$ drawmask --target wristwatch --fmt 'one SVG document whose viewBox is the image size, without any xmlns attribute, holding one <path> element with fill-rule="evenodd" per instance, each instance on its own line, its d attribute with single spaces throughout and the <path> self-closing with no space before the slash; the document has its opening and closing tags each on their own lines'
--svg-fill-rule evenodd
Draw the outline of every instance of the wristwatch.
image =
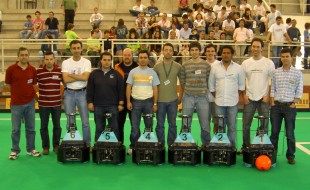
<svg viewBox="0 0 310 190">
<path fill-rule="evenodd" d="M 152 104 L 155 106 L 157 106 L 157 103 Z"/>
</svg>

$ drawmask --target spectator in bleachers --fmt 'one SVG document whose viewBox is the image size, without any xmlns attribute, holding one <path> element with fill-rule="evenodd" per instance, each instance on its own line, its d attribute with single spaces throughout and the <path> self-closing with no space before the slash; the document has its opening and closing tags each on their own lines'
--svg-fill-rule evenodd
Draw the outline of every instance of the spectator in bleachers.
<svg viewBox="0 0 310 190">
<path fill-rule="evenodd" d="M 58 37 L 60 34 L 60 30 L 59 23 L 58 19 L 54 17 L 54 12 L 50 11 L 49 13 L 49 17 L 46 19 L 45 24 L 46 28 L 43 32 L 42 37 L 43 39 L 46 34 L 53 34 L 55 35 L 55 39 L 58 39 Z"/>
<path fill-rule="evenodd" d="M 248 7 L 247 9 L 246 7 L 245 12 L 242 16 L 243 20 L 245 20 L 245 25 L 244 27 L 248 29 L 251 29 L 254 33 L 253 22 L 254 24 L 254 19 L 251 13 L 251 11 Z"/>
<path fill-rule="evenodd" d="M 31 15 L 28 15 L 26 16 L 27 20 L 24 24 L 23 29 L 19 34 L 20 34 L 20 39 L 29 39 L 31 36 L 33 32 L 33 25 L 31 17 Z"/>
<path fill-rule="evenodd" d="M 112 39 L 116 39 L 116 36 L 115 31 L 116 27 L 114 26 L 112 26 L 109 30 L 109 38 Z"/>
<path fill-rule="evenodd" d="M 143 34 L 141 38 L 143 41 L 144 42 L 141 42 L 140 46 L 140 50 L 144 50 L 148 51 L 149 54 L 151 50 L 151 45 L 147 42 L 150 42 L 146 40 L 151 39 L 152 39 L 152 37 L 150 33 L 148 32 L 147 32 Z"/>
<path fill-rule="evenodd" d="M 220 41 L 218 46 L 217 47 L 217 54 L 218 56 L 217 60 L 221 61 L 222 58 L 221 58 L 223 46 L 225 46 L 225 43 L 228 43 L 224 41 L 228 40 L 227 39 L 225 31 L 224 33 L 223 31 L 220 35 L 220 39 L 219 39 Z"/>
<path fill-rule="evenodd" d="M 283 23 L 282 17 L 278 16 L 276 19 L 276 23 L 272 24 L 269 29 L 268 32 L 268 36 L 267 34 L 266 41 L 267 43 L 271 41 L 272 43 L 272 53 L 273 61 L 275 65 L 275 69 L 279 67 L 279 58 L 280 52 L 283 46 L 283 44 L 287 39 L 287 42 L 290 44 L 292 42 L 290 38 L 287 33 L 287 31 Z M 270 39 L 271 37 L 271 40 Z"/>
<path fill-rule="evenodd" d="M 276 23 L 276 19 L 279 15 L 281 18 L 282 14 L 276 9 L 276 5 L 275 4 L 271 4 L 270 7 L 270 12 L 267 17 L 266 26 L 266 32 L 267 32 L 269 28 L 270 28 L 272 24 Z"/>
<path fill-rule="evenodd" d="M 231 9 L 229 13 L 229 15 L 233 18 L 234 15 L 237 11 L 238 13 L 236 5 L 231 5 Z"/>
<path fill-rule="evenodd" d="M 198 32 L 196 28 L 193 28 L 191 31 L 191 35 L 189 36 L 189 40 L 197 40 L 198 42 L 199 37 Z"/>
<path fill-rule="evenodd" d="M 162 40 L 163 38 L 164 40 L 164 32 L 162 31 L 160 26 L 158 24 L 154 29 L 154 31 L 152 35 L 153 38 L 155 32 L 158 32 L 160 35 Z"/>
<path fill-rule="evenodd" d="M 260 30 L 260 35 L 263 36 L 265 31 L 266 31 L 267 17 L 270 12 L 271 11 L 266 11 L 264 16 L 260 18 L 259 24 Z"/>
<path fill-rule="evenodd" d="M 237 59 L 240 60 L 236 63 L 241 64 L 244 59 L 245 58 L 243 58 L 246 47 L 246 42 L 250 40 L 251 35 L 250 31 L 246 28 L 244 27 L 245 23 L 245 22 L 242 18 L 239 22 L 239 27 L 235 29 L 233 36 L 233 39 L 236 44 L 235 48 L 236 52 Z"/>
<path fill-rule="evenodd" d="M 94 25 L 92 30 L 93 30 L 97 33 L 96 38 L 97 39 L 102 39 L 103 34 L 102 33 L 102 32 L 99 27 L 101 26 L 98 25 Z"/>
<path fill-rule="evenodd" d="M 127 48 L 130 48 L 132 51 L 134 58 L 135 63 L 137 60 L 137 56 L 140 48 L 140 44 L 138 43 L 139 35 L 134 28 L 131 28 L 129 31 L 128 38 L 128 39 L 132 40 L 128 42 L 131 42 L 127 44 Z"/>
<path fill-rule="evenodd" d="M 292 22 L 291 24 L 292 20 L 291 18 L 287 18 L 286 21 L 286 23 L 284 25 L 287 31 L 290 26 L 291 28 Z"/>
<path fill-rule="evenodd" d="M 93 68 L 98 68 L 99 65 L 98 64 L 100 60 L 99 56 L 100 56 L 101 49 L 100 45 L 100 41 L 96 38 L 97 36 L 97 32 L 93 30 L 90 33 L 91 37 L 87 39 L 87 50 L 86 54 L 89 56 L 91 56 L 90 59 L 92 67 Z"/>
<path fill-rule="evenodd" d="M 192 21 L 193 23 L 195 19 L 194 17 L 194 13 L 192 9 L 190 9 L 186 12 L 188 13 L 183 13 L 182 17 L 184 14 L 188 15 L 188 19 Z"/>
<path fill-rule="evenodd" d="M 240 27 L 239 26 L 239 21 L 243 18 L 240 18 L 241 14 L 240 16 L 240 12 L 235 12 L 233 15 L 233 19 L 232 19 L 235 23 L 236 28 Z"/>
<path fill-rule="evenodd" d="M 94 7 L 94 12 L 91 16 L 90 18 L 90 22 L 92 26 L 100 26 L 101 22 L 102 22 L 104 17 L 103 16 L 102 14 L 98 12 L 98 7 Z"/>
<path fill-rule="evenodd" d="M 181 16 L 183 13 L 185 13 L 190 9 L 189 2 L 188 0 L 178 0 L 178 11 Z"/>
<path fill-rule="evenodd" d="M 44 54 L 47 52 L 53 52 L 54 56 L 55 56 L 55 62 L 57 66 L 58 55 L 57 46 L 54 42 L 53 44 L 53 39 L 54 39 L 52 35 L 50 34 L 46 34 L 45 36 L 45 40 L 41 45 L 41 49 L 38 54 L 39 60 L 39 67 L 43 66 Z"/>
<path fill-rule="evenodd" d="M 310 56 L 310 33 L 309 35 L 310 24 L 308 21 L 306 24 L 305 22 L 304 38 L 305 45 L 304 46 L 304 59 L 303 63 L 304 65 L 304 69 L 310 69 L 310 65 L 308 61 L 308 57 Z"/>
<path fill-rule="evenodd" d="M 212 9 L 207 9 L 207 13 L 205 13 L 205 22 L 206 24 L 205 31 L 208 35 L 209 29 L 209 27 L 213 27 L 213 26 L 216 21 L 216 16 L 214 12 L 213 13 Z"/>
<path fill-rule="evenodd" d="M 78 6 L 76 0 L 62 0 L 61 8 L 63 9 L 63 14 L 65 18 L 64 29 L 66 32 L 68 29 L 68 27 L 69 23 L 74 24 L 74 18 L 76 14 L 76 10 Z"/>
<path fill-rule="evenodd" d="M 198 34 L 203 31 L 205 31 L 206 24 L 205 23 L 204 19 L 203 19 L 201 14 L 199 12 L 196 16 L 196 20 L 194 22 L 194 28 L 197 29 Z"/>
<path fill-rule="evenodd" d="M 179 20 L 177 16 L 173 16 L 171 21 L 171 25 L 174 24 L 175 24 L 177 29 L 180 30 L 182 27 L 182 25 Z"/>
<path fill-rule="evenodd" d="M 236 27 L 235 28 L 235 23 L 232 19 L 231 16 L 228 16 L 226 20 L 223 22 L 222 26 L 222 30 L 225 32 L 227 39 L 232 39 L 233 34 Z"/>
<path fill-rule="evenodd" d="M 169 42 L 172 43 L 172 44 L 174 48 L 174 52 L 175 50 L 176 54 L 179 54 L 180 47 L 180 43 L 179 39 L 178 39 L 175 31 L 171 30 L 169 33 Z"/>
<path fill-rule="evenodd" d="M 216 5 L 214 5 L 213 10 L 216 15 L 220 12 L 223 6 L 222 5 L 222 0 L 217 0 Z"/>
<path fill-rule="evenodd" d="M 129 9 L 130 14 L 133 16 L 138 16 L 140 12 L 145 12 L 147 7 L 142 4 L 141 1 L 142 0 L 136 0 L 136 3 L 130 11 Z"/>
<path fill-rule="evenodd" d="M 204 13 L 205 15 L 203 8 L 199 7 L 198 8 L 197 10 L 193 12 L 193 16 L 195 20 L 194 21 L 196 20 L 196 16 L 199 14 L 203 15 L 202 16 L 202 19 L 204 19 Z"/>
<path fill-rule="evenodd" d="M 2 30 L 2 11 L 0 9 L 0 34 Z"/>
<path fill-rule="evenodd" d="M 189 28 L 189 26 L 187 22 L 184 22 L 183 25 L 183 27 L 180 31 L 180 39 L 183 40 L 188 40 L 190 35 L 191 35 L 191 28 Z"/>
<path fill-rule="evenodd" d="M 220 34 L 224 31 L 222 30 L 220 30 L 220 23 L 216 22 L 214 25 L 214 29 L 213 32 L 214 30 L 214 35 L 216 39 L 219 39 L 220 38 Z"/>
<path fill-rule="evenodd" d="M 158 15 L 159 17 L 160 12 L 158 8 L 155 4 L 155 0 L 150 0 L 150 6 L 147 7 L 147 9 L 146 13 L 152 16 Z"/>
<path fill-rule="evenodd" d="M 155 16 L 151 16 L 149 21 L 148 22 L 148 29 L 151 34 L 153 34 L 156 26 L 158 26 L 158 24 L 156 20 L 156 17 Z"/>
<path fill-rule="evenodd" d="M 125 24 L 124 25 L 124 21 L 123 19 L 119 19 L 118 22 L 118 24 L 114 31 L 115 35 L 116 35 L 116 39 L 126 39 L 126 35 L 128 34 L 128 30 Z M 120 62 L 122 62 L 122 55 L 123 51 L 126 47 L 126 45 L 124 44 L 116 44 L 117 54 L 119 61 Z"/>
<path fill-rule="evenodd" d="M 139 35 L 140 36 L 141 36 L 145 33 L 148 32 L 148 23 L 146 18 L 145 17 L 145 13 L 141 12 L 140 12 L 137 19 L 136 18 L 135 24 L 135 28 L 136 30 Z"/>
<path fill-rule="evenodd" d="M 252 10 L 252 9 L 251 5 L 246 1 L 248 0 L 242 0 L 242 1 L 239 8 L 241 16 L 242 15 L 245 13 L 246 9 L 247 8 L 251 10 Z"/>
<path fill-rule="evenodd" d="M 104 52 L 108 52 L 112 53 L 112 43 L 110 39 L 110 35 L 109 30 L 104 30 L 103 38 L 102 42 L 103 40 L 103 50 Z"/>
<path fill-rule="evenodd" d="M 184 24 L 184 23 L 188 23 L 188 27 L 191 28 L 193 28 L 193 22 L 189 19 L 187 14 L 185 14 L 182 16 L 183 24 L 182 27 L 185 27 L 183 26 Z"/>
<path fill-rule="evenodd" d="M 33 38 L 37 39 L 41 39 L 41 36 L 44 29 L 43 27 L 45 22 L 40 16 L 42 14 L 38 11 L 36 11 L 35 14 L 36 18 L 33 21 Z"/>
<path fill-rule="evenodd" d="M 300 47 L 301 37 L 300 39 L 301 35 L 300 31 L 296 26 L 297 22 L 296 19 L 292 19 L 291 24 L 291 28 L 290 26 L 287 30 L 288 35 L 294 44 L 292 45 L 298 45 L 296 46 L 291 46 L 290 48 L 292 52 L 292 57 L 294 58 L 294 62 L 293 64 L 294 66 L 296 62 L 295 59 L 296 55 L 299 53 L 301 48 Z"/>
<path fill-rule="evenodd" d="M 222 28 L 222 24 L 225 19 L 226 21 L 226 19 L 228 15 L 227 10 L 226 12 L 226 7 L 222 7 L 220 12 L 218 12 L 217 17 L 217 21 L 220 25 L 220 30 Z"/>
<path fill-rule="evenodd" d="M 213 1 L 215 0 L 201 0 L 203 4 L 205 10 L 206 9 L 210 9 L 211 8 L 212 10 L 214 3 Z"/>
<path fill-rule="evenodd" d="M 71 41 L 76 39 L 80 39 L 80 37 L 73 31 L 74 25 L 75 24 L 69 23 L 67 29 L 67 30 L 64 35 L 64 36 L 66 39 L 66 55 L 71 56 L 72 54 L 70 50 L 70 43 Z"/>
<path fill-rule="evenodd" d="M 162 19 L 158 22 L 158 24 L 161 28 L 161 29 L 164 33 L 164 38 L 167 39 L 168 37 L 168 33 L 171 28 L 171 23 L 167 18 L 167 13 L 163 13 L 162 15 Z"/>
<path fill-rule="evenodd" d="M 168 39 L 170 39 L 170 34 L 172 31 L 176 34 L 176 38 L 179 39 L 180 39 L 180 30 L 178 29 L 177 28 L 175 23 L 172 23 L 171 26 L 171 30 L 169 31 L 169 35 Z"/>
<path fill-rule="evenodd" d="M 201 0 L 196 0 L 196 3 L 193 4 L 193 7 L 194 11 L 198 11 L 197 10 L 200 6 L 203 10 L 204 8 L 204 7 L 202 3 L 201 4 Z"/>
<path fill-rule="evenodd" d="M 161 41 L 162 37 L 161 33 L 159 32 L 161 31 L 155 31 L 152 37 L 152 39 L 157 39 L 159 43 Z M 162 48 L 161 45 L 162 44 L 152 44 L 151 47 L 151 51 L 155 51 L 154 50 L 157 52 L 160 52 Z"/>
<path fill-rule="evenodd" d="M 265 15 L 265 11 L 266 11 L 263 4 L 262 5 L 262 0 L 257 0 L 255 6 L 254 4 L 253 13 L 254 18 L 255 16 L 256 24 L 259 25 L 259 22 L 261 18 Z"/>
<path fill-rule="evenodd" d="M 226 6 L 226 12 L 229 14 L 230 13 L 232 8 L 231 7 L 232 5 L 230 1 L 226 1 L 225 6 L 226 4 L 225 8 Z"/>
<path fill-rule="evenodd" d="M 204 52 L 205 47 L 206 45 L 206 41 L 205 43 L 206 38 L 205 31 L 201 31 L 199 34 L 198 41 L 200 43 L 201 47 L 201 52 L 199 53 L 203 54 Z"/>
<path fill-rule="evenodd" d="M 217 40 L 220 38 L 216 38 L 214 30 L 210 30 L 212 31 L 209 31 L 209 35 L 207 36 L 207 40 Z"/>
</svg>

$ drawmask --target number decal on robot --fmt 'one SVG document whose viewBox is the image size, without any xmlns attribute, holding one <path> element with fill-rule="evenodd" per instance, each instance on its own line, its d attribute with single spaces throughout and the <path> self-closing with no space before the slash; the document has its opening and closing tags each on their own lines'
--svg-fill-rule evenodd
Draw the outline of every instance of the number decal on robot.
<svg viewBox="0 0 310 190">
<path fill-rule="evenodd" d="M 222 134 L 218 134 L 218 141 L 222 141 L 223 135 Z"/>
<path fill-rule="evenodd" d="M 146 133 L 148 134 L 144 137 L 148 140 L 152 139 L 151 138 L 150 135 L 150 133 Z"/>
<path fill-rule="evenodd" d="M 71 131 L 70 136 L 73 140 L 75 137 L 75 133 L 72 133 Z"/>
<path fill-rule="evenodd" d="M 187 134 L 183 134 L 183 138 L 182 139 L 183 141 L 187 141 Z"/>
<path fill-rule="evenodd" d="M 110 139 L 110 133 L 106 133 L 105 135 L 105 139 L 108 140 Z"/>
</svg>

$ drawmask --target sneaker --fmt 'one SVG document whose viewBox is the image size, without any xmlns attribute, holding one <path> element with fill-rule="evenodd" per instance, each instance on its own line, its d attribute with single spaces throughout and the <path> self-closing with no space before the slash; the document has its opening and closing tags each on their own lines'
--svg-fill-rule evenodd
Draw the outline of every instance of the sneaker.
<svg viewBox="0 0 310 190">
<path fill-rule="evenodd" d="M 288 158 L 288 163 L 292 165 L 294 165 L 296 162 L 294 158 Z"/>
<path fill-rule="evenodd" d="M 48 155 L 49 153 L 49 149 L 48 148 L 44 148 L 42 152 L 43 155 Z"/>
<path fill-rule="evenodd" d="M 260 36 L 263 36 L 264 34 L 265 33 L 260 33 Z"/>
<path fill-rule="evenodd" d="M 132 149 L 130 147 L 127 152 L 127 155 L 132 155 Z"/>
<path fill-rule="evenodd" d="M 9 159 L 12 160 L 16 160 L 18 156 L 19 155 L 15 152 L 11 152 L 9 156 Z"/>
<path fill-rule="evenodd" d="M 53 152 L 57 154 L 59 149 L 59 146 L 55 146 L 53 150 Z"/>
<path fill-rule="evenodd" d="M 31 152 L 27 152 L 28 155 L 35 157 L 39 157 L 42 155 L 36 150 L 32 150 Z"/>
</svg>

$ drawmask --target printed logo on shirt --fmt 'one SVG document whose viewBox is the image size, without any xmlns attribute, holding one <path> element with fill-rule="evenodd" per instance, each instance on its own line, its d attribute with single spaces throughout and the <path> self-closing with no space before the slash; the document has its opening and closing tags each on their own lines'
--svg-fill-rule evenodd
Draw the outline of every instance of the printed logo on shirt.
<svg viewBox="0 0 310 190">
<path fill-rule="evenodd" d="M 59 76 L 58 75 L 54 75 L 53 74 L 52 79 L 59 79 Z"/>
<path fill-rule="evenodd" d="M 110 77 L 112 80 L 114 78 L 114 74 L 111 74 Z"/>
<path fill-rule="evenodd" d="M 33 83 L 33 79 L 28 79 L 27 82 L 27 84 L 32 84 Z"/>
</svg>

